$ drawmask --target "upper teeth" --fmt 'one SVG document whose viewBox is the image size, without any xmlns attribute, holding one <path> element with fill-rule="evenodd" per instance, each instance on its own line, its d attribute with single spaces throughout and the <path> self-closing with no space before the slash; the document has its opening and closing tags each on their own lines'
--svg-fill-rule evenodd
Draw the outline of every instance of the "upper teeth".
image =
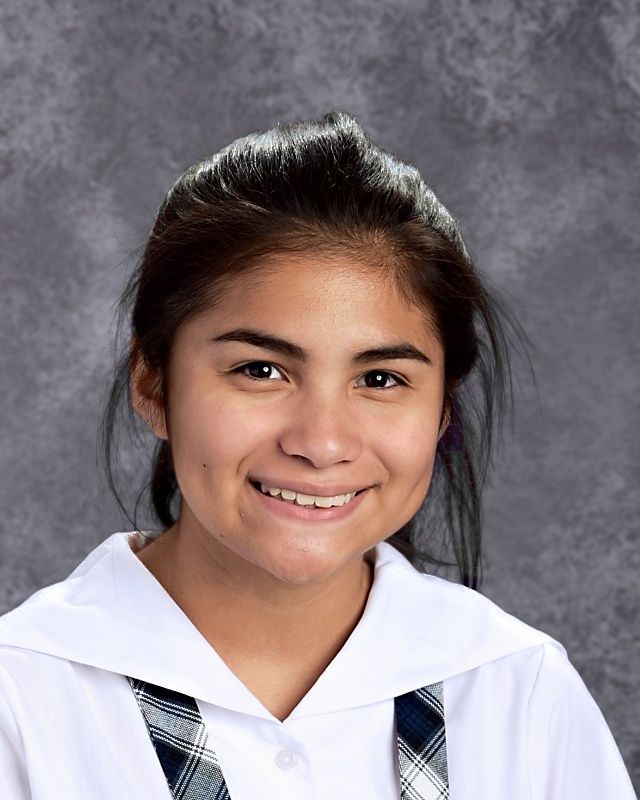
<svg viewBox="0 0 640 800">
<path fill-rule="evenodd" d="M 355 495 L 355 492 L 329 497 L 307 495 L 290 490 L 273 487 L 268 487 L 260 482 L 260 488 L 263 493 L 268 494 L 274 497 L 280 495 L 285 500 L 292 501 L 300 505 L 314 505 L 325 508 L 342 505 L 351 501 Z"/>
</svg>

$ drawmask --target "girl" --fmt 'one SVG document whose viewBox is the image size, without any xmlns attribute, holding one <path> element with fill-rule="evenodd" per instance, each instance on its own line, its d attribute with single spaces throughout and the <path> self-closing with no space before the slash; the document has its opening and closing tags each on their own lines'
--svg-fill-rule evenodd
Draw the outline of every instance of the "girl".
<svg viewBox="0 0 640 800">
<path fill-rule="evenodd" d="M 333 111 L 322 120 L 285 125 L 240 139 L 188 169 L 168 192 L 122 302 L 132 315 L 127 351 L 114 378 L 103 427 L 111 484 L 118 483 L 111 442 L 117 410 L 123 398 L 158 439 L 149 488 L 160 529 L 113 533 L 63 581 L 40 590 L 0 620 L 0 796 L 14 800 L 147 798 L 439 800 L 589 800 L 634 798 L 628 774 L 603 716 L 558 641 L 507 614 L 480 593 L 480 495 L 492 449 L 492 425 L 509 410 L 510 375 L 504 311 L 478 276 L 455 221 L 415 170 L 373 144 L 351 115 Z M 457 564 L 460 582 L 426 574 L 419 566 Z"/>
</svg>

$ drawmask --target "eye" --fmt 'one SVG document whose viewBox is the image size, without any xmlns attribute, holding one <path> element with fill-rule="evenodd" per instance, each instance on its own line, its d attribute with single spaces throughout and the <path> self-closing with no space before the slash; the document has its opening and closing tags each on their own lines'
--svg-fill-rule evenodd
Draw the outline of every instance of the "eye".
<svg viewBox="0 0 640 800">
<path fill-rule="evenodd" d="M 270 371 L 273 369 L 280 373 L 280 369 L 271 362 L 263 361 L 252 361 L 234 368 L 231 372 L 236 374 L 240 374 L 253 380 L 265 381 L 270 379 Z M 361 376 L 366 379 L 370 376 L 374 378 L 373 382 L 366 386 L 365 388 L 391 389 L 400 386 L 406 386 L 407 382 L 399 376 L 393 373 L 383 370 L 372 370 Z M 396 384 L 389 385 L 385 385 L 390 377 Z M 254 374 L 248 373 L 250 369 Z"/>
<path fill-rule="evenodd" d="M 375 379 L 372 384 L 365 388 L 375 388 L 388 389 L 395 388 L 395 386 L 402 386 L 407 385 L 407 382 L 393 373 L 382 370 L 372 370 L 366 373 L 365 373 L 363 377 L 374 376 Z M 397 383 L 395 385 L 387 386 L 383 385 L 389 377 Z"/>
<path fill-rule="evenodd" d="M 241 374 L 254 380 L 263 380 L 271 378 L 269 374 L 272 368 L 279 372 L 277 367 L 270 362 L 262 361 L 253 361 L 237 367 L 230 371 L 233 373 Z M 255 374 L 247 374 L 245 371 L 249 369 L 253 370 Z"/>
</svg>

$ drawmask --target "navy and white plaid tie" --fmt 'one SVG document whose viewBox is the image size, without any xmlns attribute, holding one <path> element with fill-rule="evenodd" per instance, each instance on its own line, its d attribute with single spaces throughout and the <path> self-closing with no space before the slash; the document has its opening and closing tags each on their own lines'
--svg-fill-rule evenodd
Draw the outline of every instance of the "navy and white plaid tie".
<svg viewBox="0 0 640 800">
<path fill-rule="evenodd" d="M 175 800 L 231 800 L 216 753 L 207 746 L 208 734 L 195 699 L 183 694 L 140 680 L 128 677 L 146 723 L 152 741 L 172 794 Z M 400 768 L 401 800 L 449 800 L 449 795 L 442 683 L 438 682 L 415 690 L 395 698 L 395 709 L 398 755 Z"/>
</svg>

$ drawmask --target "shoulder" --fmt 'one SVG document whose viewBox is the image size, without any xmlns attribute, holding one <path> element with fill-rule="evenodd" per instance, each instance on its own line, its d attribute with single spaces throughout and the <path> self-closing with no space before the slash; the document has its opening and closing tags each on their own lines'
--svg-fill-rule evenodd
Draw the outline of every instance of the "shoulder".
<svg viewBox="0 0 640 800">
<path fill-rule="evenodd" d="M 413 687 L 452 678 L 508 656 L 554 640 L 550 636 L 508 613 L 487 597 L 474 590 L 440 577 L 419 572 L 401 555 L 388 546 L 379 550 L 378 570 L 364 619 L 369 636 L 364 637 L 380 663 L 388 668 L 393 654 L 411 652 L 411 658 L 393 667 L 400 675 L 397 688 Z"/>
<path fill-rule="evenodd" d="M 547 654 L 557 668 L 567 657 L 565 647 L 548 633 L 515 616 L 484 594 L 462 585 L 433 576 L 422 575 L 426 590 L 424 596 L 430 607 L 437 610 L 437 625 L 442 641 L 452 645 L 462 654 L 475 654 L 475 658 L 462 658 L 461 666 L 471 667 L 473 662 L 478 666 L 493 664 L 501 660 L 501 668 L 517 669 L 517 665 L 527 663 L 529 670 Z"/>
<path fill-rule="evenodd" d="M 407 558 L 386 542 L 379 546 L 378 576 L 380 580 L 374 586 L 387 608 L 391 608 L 396 618 L 410 618 L 414 635 L 431 639 L 434 631 L 445 646 L 453 642 L 468 650 L 474 650 L 495 657 L 553 640 L 551 636 L 510 614 L 487 596 L 475 590 L 444 578 L 418 571 Z"/>
<path fill-rule="evenodd" d="M 531 691 L 530 706 L 532 715 L 549 719 L 567 714 L 576 717 L 588 717 L 598 721 L 603 719 L 599 708 L 579 673 L 568 657 L 565 649 L 557 643 L 542 645 L 539 664 Z"/>
<path fill-rule="evenodd" d="M 529 764 L 536 796 L 547 797 L 550 790 L 553 798 L 575 797 L 588 798 L 612 797 L 630 799 L 635 797 L 628 773 L 621 754 L 601 710 L 576 669 L 564 652 L 553 646 L 543 646 L 538 669 L 530 692 L 527 710 L 527 735 Z"/>
<path fill-rule="evenodd" d="M 30 705 L 36 706 L 40 702 L 51 705 L 69 683 L 74 680 L 74 667 L 68 659 L 25 648 L 0 644 L 0 694 L 15 711 Z M 56 691 L 52 693 L 52 686 Z"/>
<path fill-rule="evenodd" d="M 0 770 L 14 792 L 11 797 L 31 797 L 26 776 L 26 759 L 25 748 L 28 744 L 29 737 L 28 733 L 34 720 L 51 720 L 55 714 L 51 712 L 64 694 L 64 677 L 65 665 L 62 660 L 22 648 L 0 645 Z M 67 671 L 70 665 L 66 662 Z"/>
</svg>

